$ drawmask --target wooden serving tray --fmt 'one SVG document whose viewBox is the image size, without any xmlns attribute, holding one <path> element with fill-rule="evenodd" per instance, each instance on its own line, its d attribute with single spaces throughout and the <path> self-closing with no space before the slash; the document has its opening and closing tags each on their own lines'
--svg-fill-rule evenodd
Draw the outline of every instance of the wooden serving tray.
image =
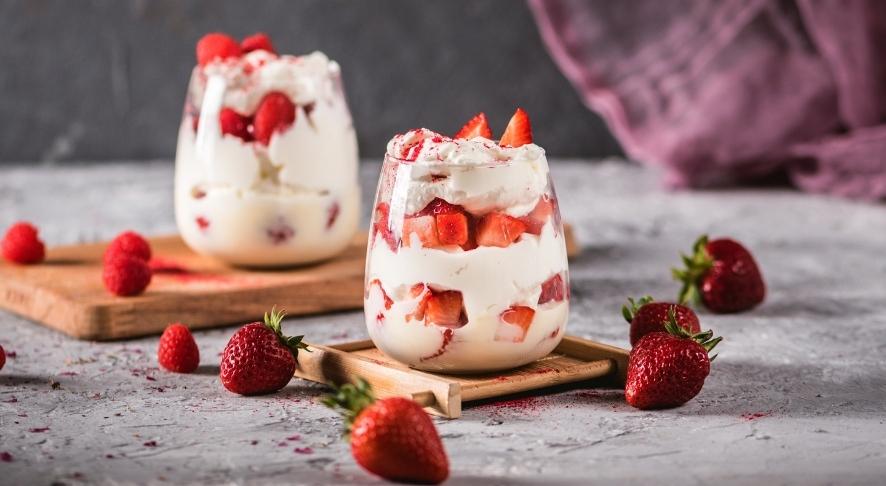
<svg viewBox="0 0 886 486">
<path fill-rule="evenodd" d="M 326 384 L 340 384 L 354 381 L 356 377 L 362 377 L 370 383 L 377 397 L 400 396 L 410 397 L 424 406 L 429 413 L 449 418 L 459 418 L 464 402 L 500 397 L 511 394 L 605 377 L 611 385 L 624 387 L 629 351 L 573 336 L 566 336 L 551 354 L 523 367 L 502 372 L 471 375 L 445 375 L 414 370 L 386 356 L 369 340 L 360 341 L 328 346 L 307 344 L 311 352 L 298 352 L 298 365 L 295 377 Z"/>
<path fill-rule="evenodd" d="M 207 328 L 254 321 L 275 306 L 286 311 L 291 316 L 359 309 L 363 306 L 363 279 L 366 253 L 367 233 L 359 232 L 345 251 L 334 259 L 314 265 L 278 270 L 251 270 L 230 267 L 216 260 L 194 253 L 177 235 L 150 239 L 154 256 L 154 277 L 146 292 L 136 297 L 115 297 L 106 291 L 102 282 L 102 256 L 107 242 L 50 248 L 45 263 L 25 266 L 12 265 L 0 259 L 0 308 L 19 314 L 78 339 L 111 340 L 161 333 L 170 322 L 182 322 L 193 328 Z M 568 254 L 573 255 L 579 253 L 569 226 L 565 230 Z"/>
</svg>

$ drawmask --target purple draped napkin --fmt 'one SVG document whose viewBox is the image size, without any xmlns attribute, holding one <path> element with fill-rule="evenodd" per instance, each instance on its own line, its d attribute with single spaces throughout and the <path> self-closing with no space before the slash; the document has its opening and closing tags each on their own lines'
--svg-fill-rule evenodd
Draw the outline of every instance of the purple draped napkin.
<svg viewBox="0 0 886 486">
<path fill-rule="evenodd" d="M 602 115 L 631 158 L 666 169 L 667 183 L 675 187 L 699 187 L 733 184 L 785 170 L 797 187 L 809 191 L 870 200 L 886 200 L 886 1 L 870 0 L 678 0 L 528 0 L 542 36 L 557 64 L 578 90 L 588 106 Z"/>
</svg>

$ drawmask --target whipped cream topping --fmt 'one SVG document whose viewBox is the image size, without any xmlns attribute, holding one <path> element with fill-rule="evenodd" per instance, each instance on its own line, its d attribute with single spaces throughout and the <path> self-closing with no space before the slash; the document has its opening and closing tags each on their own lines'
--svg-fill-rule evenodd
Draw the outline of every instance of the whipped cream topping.
<svg viewBox="0 0 886 486">
<path fill-rule="evenodd" d="M 238 58 L 230 58 L 195 67 L 189 88 L 189 98 L 196 108 L 200 108 L 205 92 L 208 79 L 217 76 L 224 78 L 227 87 L 223 104 L 244 115 L 253 114 L 265 94 L 275 91 L 284 93 L 297 105 L 308 105 L 317 101 L 332 99 L 340 89 L 340 66 L 318 50 L 305 56 L 278 55 L 261 50 L 256 50 Z"/>
<path fill-rule="evenodd" d="M 503 210 L 514 217 L 529 213 L 546 190 L 549 170 L 544 150 L 535 144 L 529 144 L 518 147 L 501 147 L 494 141 L 480 137 L 467 140 L 449 138 L 427 129 L 416 129 L 394 137 L 389 143 L 387 150 L 389 156 L 400 161 L 392 190 L 392 219 L 396 221 L 401 210 L 407 215 L 420 211 L 437 196 L 452 204 L 460 205 L 474 213 L 483 213 L 494 209 Z M 405 201 L 397 199 L 405 196 Z"/>
</svg>

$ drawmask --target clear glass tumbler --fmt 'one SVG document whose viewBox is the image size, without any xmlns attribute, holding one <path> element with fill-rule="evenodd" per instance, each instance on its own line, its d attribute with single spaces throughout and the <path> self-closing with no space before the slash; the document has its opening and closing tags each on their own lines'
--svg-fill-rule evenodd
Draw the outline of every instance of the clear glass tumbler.
<svg viewBox="0 0 886 486">
<path fill-rule="evenodd" d="M 365 317 L 370 338 L 384 353 L 405 364 L 421 370 L 458 373 L 474 373 L 519 367 L 551 353 L 564 336 L 569 306 L 569 281 L 566 250 L 557 201 L 543 150 L 538 149 L 538 155 L 480 165 L 417 162 L 389 153 L 384 160 L 377 191 L 369 239 L 365 287 Z"/>
<path fill-rule="evenodd" d="M 358 227 L 360 204 L 357 141 L 342 87 L 339 65 L 318 52 L 303 56 L 282 56 L 259 50 L 234 59 L 219 60 L 193 69 L 178 139 L 175 180 L 175 211 L 178 228 L 185 242 L 196 251 L 238 266 L 273 267 L 310 263 L 335 256 L 349 245 Z"/>
</svg>

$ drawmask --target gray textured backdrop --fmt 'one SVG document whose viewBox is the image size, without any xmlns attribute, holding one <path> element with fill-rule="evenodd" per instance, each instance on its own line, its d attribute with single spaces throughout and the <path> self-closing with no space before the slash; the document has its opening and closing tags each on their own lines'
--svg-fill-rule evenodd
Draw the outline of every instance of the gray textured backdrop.
<svg viewBox="0 0 886 486">
<path fill-rule="evenodd" d="M 476 111 L 487 111 L 498 134 L 516 105 L 524 106 L 533 117 L 536 138 L 552 155 L 601 156 L 620 152 L 601 120 L 587 110 L 548 57 L 525 3 L 517 0 L 437 0 L 420 2 L 405 0 L 346 1 L 342 0 L 279 1 L 205 0 L 0 0 L 0 120 L 0 162 L 130 159 L 172 157 L 187 77 L 194 62 L 194 43 L 205 31 L 224 30 L 238 37 L 260 30 L 270 33 L 281 52 L 304 53 L 318 48 L 341 62 L 363 156 L 378 156 L 392 133 L 420 125 L 451 133 Z"/>
</svg>

